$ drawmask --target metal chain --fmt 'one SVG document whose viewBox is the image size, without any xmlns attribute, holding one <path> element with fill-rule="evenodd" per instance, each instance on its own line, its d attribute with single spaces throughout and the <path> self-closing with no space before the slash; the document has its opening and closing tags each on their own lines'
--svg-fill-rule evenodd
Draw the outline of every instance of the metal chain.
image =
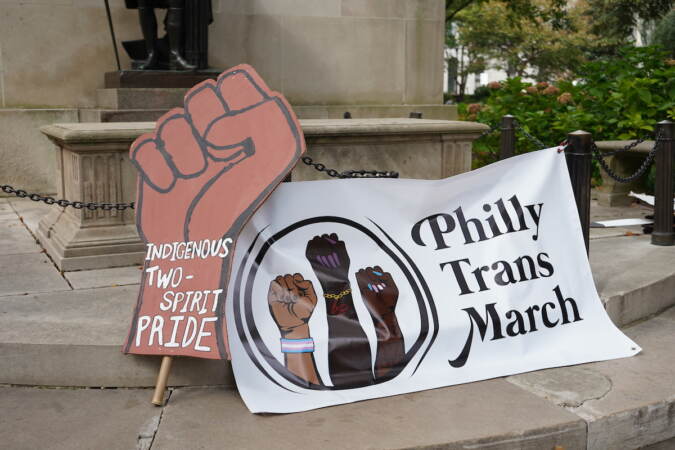
<svg viewBox="0 0 675 450">
<path fill-rule="evenodd" d="M 655 140 L 654 146 L 650 151 L 642 164 L 635 173 L 627 177 L 624 177 L 617 174 L 612 170 L 604 159 L 606 156 L 610 156 L 618 153 L 628 151 L 645 140 L 643 139 L 632 143 L 620 150 L 611 152 L 601 153 L 594 141 L 591 147 L 594 159 L 596 159 L 601 167 L 605 172 L 609 176 L 616 181 L 622 183 L 627 183 L 633 181 L 643 175 L 647 170 L 653 161 L 656 155 L 661 137 L 662 137 L 660 131 Z"/>
<path fill-rule="evenodd" d="M 480 139 L 486 136 L 502 129 L 501 128 L 498 124 L 497 126 L 490 127 L 489 129 L 483 131 L 476 139 Z"/>
<path fill-rule="evenodd" d="M 614 150 L 612 151 L 602 152 L 602 157 L 606 157 L 613 156 L 619 153 L 626 152 L 628 152 L 641 143 L 642 143 L 648 139 L 646 138 L 641 138 L 627 145 L 620 149 Z"/>
<path fill-rule="evenodd" d="M 12 194 L 20 198 L 28 198 L 33 201 L 37 202 L 41 201 L 49 205 L 53 205 L 55 204 L 62 207 L 66 207 L 70 206 L 76 209 L 83 209 L 94 210 L 101 209 L 105 211 L 115 210 L 122 211 L 129 209 L 134 209 L 134 203 L 103 203 L 91 202 L 71 201 L 63 199 L 58 199 L 48 196 L 44 196 L 34 193 L 28 193 L 27 191 L 20 189 L 15 189 L 9 185 L 1 185 L 0 189 L 7 194 Z"/>
<path fill-rule="evenodd" d="M 400 173 L 393 171 L 362 170 L 350 170 L 339 172 L 337 170 L 328 168 L 323 164 L 314 162 L 312 158 L 308 156 L 301 157 L 303 163 L 309 166 L 314 167 L 317 171 L 325 173 L 331 177 L 343 179 L 352 178 L 398 178 Z"/>
<path fill-rule="evenodd" d="M 548 147 L 544 144 L 544 143 L 534 136 L 530 134 L 527 130 L 520 125 L 518 121 L 514 121 L 515 128 L 521 132 L 526 138 L 539 147 L 539 149 L 544 149 Z"/>
<path fill-rule="evenodd" d="M 14 195 L 20 198 L 28 198 L 33 201 L 38 202 L 43 202 L 49 205 L 57 205 L 63 207 L 72 207 L 79 210 L 83 209 L 111 211 L 112 210 L 123 211 L 127 209 L 134 209 L 136 203 L 104 203 L 73 201 L 62 199 L 56 199 L 50 196 L 42 196 L 36 193 L 29 193 L 22 189 L 16 189 L 9 185 L 0 185 L 0 189 L 5 193 Z M 399 178 L 398 172 L 388 171 L 362 170 L 350 170 L 342 172 L 338 172 L 334 169 L 329 169 L 323 164 L 315 162 L 310 157 L 306 156 L 301 159 L 306 164 L 312 166 L 317 170 L 335 178 Z"/>
</svg>

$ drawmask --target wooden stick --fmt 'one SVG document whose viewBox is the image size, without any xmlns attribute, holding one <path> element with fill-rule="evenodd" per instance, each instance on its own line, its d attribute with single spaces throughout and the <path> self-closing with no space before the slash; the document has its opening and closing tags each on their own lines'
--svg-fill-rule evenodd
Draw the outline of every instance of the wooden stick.
<svg viewBox="0 0 675 450">
<path fill-rule="evenodd" d="M 164 406 L 164 396 L 169 374 L 171 368 L 172 362 L 173 357 L 169 356 L 163 356 L 157 379 L 155 388 L 153 396 L 151 401 L 154 405 L 159 406 Z"/>
</svg>

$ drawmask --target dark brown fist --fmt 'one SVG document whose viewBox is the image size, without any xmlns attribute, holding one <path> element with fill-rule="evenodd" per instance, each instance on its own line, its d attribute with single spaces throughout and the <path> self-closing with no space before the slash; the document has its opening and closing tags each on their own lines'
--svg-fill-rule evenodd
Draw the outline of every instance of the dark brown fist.
<svg viewBox="0 0 675 450">
<path fill-rule="evenodd" d="M 348 282 L 348 274 L 350 263 L 350 259 L 344 242 L 339 240 L 338 236 L 335 233 L 316 236 L 308 242 L 306 250 L 306 257 L 310 263 L 323 287 L 334 285 L 340 285 Z"/>
<path fill-rule="evenodd" d="M 399 294 L 398 288 L 392 278 L 390 273 L 384 272 L 380 265 L 359 270 L 356 274 L 356 279 L 365 304 L 373 317 L 382 317 L 395 311 L 396 306 Z"/>
</svg>

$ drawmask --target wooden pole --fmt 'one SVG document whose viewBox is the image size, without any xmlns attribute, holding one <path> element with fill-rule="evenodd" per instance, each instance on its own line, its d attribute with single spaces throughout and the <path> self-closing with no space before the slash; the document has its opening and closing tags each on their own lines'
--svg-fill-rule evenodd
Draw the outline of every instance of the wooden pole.
<svg viewBox="0 0 675 450">
<path fill-rule="evenodd" d="M 155 388 L 153 396 L 151 401 L 154 405 L 159 406 L 164 406 L 164 396 L 171 367 L 173 357 L 169 356 L 163 356 L 157 379 Z"/>
</svg>

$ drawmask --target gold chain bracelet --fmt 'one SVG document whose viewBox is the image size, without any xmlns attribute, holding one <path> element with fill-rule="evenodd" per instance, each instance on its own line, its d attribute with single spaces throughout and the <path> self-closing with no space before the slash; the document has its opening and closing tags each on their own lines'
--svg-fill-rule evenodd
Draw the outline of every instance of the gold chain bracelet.
<svg viewBox="0 0 675 450">
<path fill-rule="evenodd" d="M 324 294 L 324 297 L 327 299 L 331 299 L 338 300 L 347 295 L 351 293 L 351 289 L 347 289 L 337 294 Z"/>
</svg>

